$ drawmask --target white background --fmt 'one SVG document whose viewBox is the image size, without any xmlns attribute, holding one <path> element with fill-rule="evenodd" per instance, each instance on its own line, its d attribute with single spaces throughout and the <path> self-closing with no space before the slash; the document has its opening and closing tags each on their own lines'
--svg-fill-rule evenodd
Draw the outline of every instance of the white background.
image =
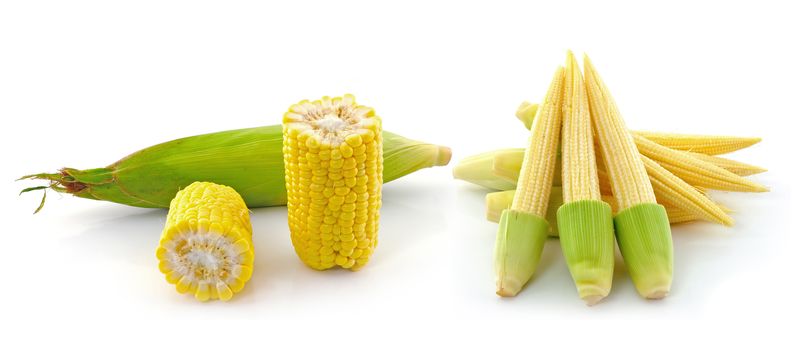
<svg viewBox="0 0 808 350">
<path fill-rule="evenodd" d="M 557 2 L 407 2 L 302 1 L 268 4 L 247 2 L 99 1 L 7 1 L 0 6 L 0 117 L 2 121 L 2 231 L 0 242 L 0 348 L 30 347 L 39 344 L 97 346 L 231 346 L 245 340 L 254 342 L 251 348 L 453 346 L 597 347 L 766 346 L 804 345 L 806 278 L 805 181 L 806 10 L 773 0 L 763 4 L 728 3 L 616 4 Z M 537 278 L 516 298 L 504 300 L 494 294 L 491 260 L 496 225 L 484 220 L 483 190 L 451 179 L 451 167 L 425 170 L 385 186 L 379 248 L 362 272 L 314 272 L 300 263 L 289 244 L 285 207 L 253 210 L 256 271 L 246 289 L 229 303 L 201 303 L 177 293 L 162 279 L 154 253 L 166 213 L 51 194 L 41 214 L 31 215 L 40 195 L 16 196 L 20 189 L 34 184 L 12 181 L 22 175 L 67 166 L 81 168 L 104 166 L 135 150 L 170 139 L 207 132 L 278 123 L 287 107 L 298 100 L 350 92 L 379 112 L 388 131 L 453 147 L 454 161 L 485 150 L 523 146 L 527 133 L 512 114 L 521 100 L 540 100 L 567 48 L 588 53 L 615 96 L 627 123 L 635 129 L 764 137 L 762 143 L 731 157 L 768 168 L 769 172 L 753 177 L 773 190 L 765 194 L 715 194 L 716 198 L 736 211 L 733 229 L 703 223 L 674 227 L 676 281 L 668 299 L 648 303 L 636 294 L 623 267 L 618 266 L 611 296 L 598 306 L 588 308 L 577 298 L 556 239 L 547 243 Z"/>
</svg>

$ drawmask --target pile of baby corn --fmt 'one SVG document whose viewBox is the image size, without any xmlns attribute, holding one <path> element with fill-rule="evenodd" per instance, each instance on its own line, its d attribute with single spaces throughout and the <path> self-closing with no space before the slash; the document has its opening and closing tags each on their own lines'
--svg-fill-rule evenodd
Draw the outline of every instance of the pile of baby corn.
<svg viewBox="0 0 808 350">
<path fill-rule="evenodd" d="M 573 53 L 568 52 L 566 66 L 556 71 L 542 104 L 522 103 L 516 115 L 531 130 L 527 148 L 492 151 L 464 159 L 454 169 L 454 177 L 499 191 L 486 195 L 487 219 L 499 223 L 494 254 L 496 293 L 502 296 L 516 296 L 535 273 L 547 235 L 558 235 L 567 265 L 580 297 L 589 305 L 596 304 L 610 293 L 615 259 L 614 238 L 638 294 L 649 299 L 661 299 L 669 293 L 673 277 L 673 248 L 670 224 L 702 220 L 729 226 L 733 224 L 729 209 L 711 199 L 706 191 L 764 192 L 768 189 L 743 177 L 766 171 L 762 168 L 715 156 L 750 146 L 761 140 L 756 138 L 686 135 L 631 131 L 627 128 L 609 91 L 586 55 L 582 74 Z"/>
</svg>

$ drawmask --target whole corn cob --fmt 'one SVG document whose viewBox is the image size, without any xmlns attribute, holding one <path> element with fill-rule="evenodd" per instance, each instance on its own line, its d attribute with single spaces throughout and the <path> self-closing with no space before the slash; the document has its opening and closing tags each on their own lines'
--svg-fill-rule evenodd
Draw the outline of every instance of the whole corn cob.
<svg viewBox="0 0 808 350">
<path fill-rule="evenodd" d="M 584 85 L 584 81 L 572 52 L 568 52 L 566 64 L 561 146 L 562 164 L 562 184 L 564 204 L 558 209 L 557 216 L 558 231 L 562 249 L 568 268 L 577 288 L 580 297 L 589 305 L 593 305 L 608 295 L 611 289 L 614 266 L 614 236 L 611 209 L 609 204 L 601 200 L 588 101 Z"/>
<path fill-rule="evenodd" d="M 315 269 L 321 270 L 339 266 L 346 269 L 357 270 L 366 264 L 376 245 L 381 201 L 382 167 L 382 144 L 381 121 L 370 108 L 356 104 L 353 95 L 332 98 L 327 97 L 311 102 L 305 100 L 292 106 L 284 116 L 283 126 L 284 158 L 288 196 L 288 215 L 292 241 L 298 255 L 305 264 Z"/>
<path fill-rule="evenodd" d="M 548 223 L 545 218 L 552 185 L 552 175 L 554 171 L 561 123 L 561 108 L 564 79 L 564 70 L 560 67 L 556 72 L 546 95 L 544 104 L 536 117 L 532 126 L 529 144 L 526 149 L 512 204 L 509 209 L 503 211 L 499 224 L 494 253 L 494 264 L 496 288 L 497 294 L 504 296 L 515 296 L 535 272 L 547 235 Z"/>
<path fill-rule="evenodd" d="M 507 209 L 511 204 L 515 190 L 500 191 L 487 193 L 485 197 L 486 209 L 486 219 L 491 222 L 498 223 L 503 210 Z M 545 218 L 549 223 L 548 232 L 548 236 L 558 236 L 556 212 L 563 203 L 563 199 L 561 187 L 554 186 L 551 191 L 551 195 L 548 204 L 547 214 Z M 661 203 L 665 209 L 668 217 L 671 224 L 686 223 L 704 219 L 670 204 L 665 202 Z M 614 197 L 602 193 L 600 197 L 612 207 L 612 215 L 616 214 L 616 203 Z M 722 211 L 728 214 L 732 212 L 725 205 L 717 204 Z"/>
<path fill-rule="evenodd" d="M 653 299 L 663 298 L 669 293 L 673 272 L 673 248 L 669 222 L 663 206 L 657 204 L 651 183 L 631 134 L 628 130 L 611 95 L 587 56 L 583 61 L 586 73 L 586 87 L 596 132 L 605 166 L 617 204 L 618 213 L 615 217 L 615 230 L 619 247 L 628 268 L 629 273 L 640 295 L 646 298 Z"/>
<path fill-rule="evenodd" d="M 251 276 L 253 271 L 254 251 L 252 240 L 252 230 L 248 210 L 244 202 L 237 192 L 230 187 L 206 182 L 194 182 L 178 192 L 171 202 L 165 226 L 156 252 L 160 271 L 164 273 L 168 282 L 175 285 L 178 292 L 193 294 L 200 302 L 212 299 L 228 300 L 242 289 Z"/>
<path fill-rule="evenodd" d="M 134 153 L 106 167 L 82 170 L 66 167 L 55 173 L 43 173 L 26 176 L 22 179 L 41 179 L 50 181 L 50 185 L 35 187 L 31 189 L 49 189 L 83 198 L 107 201 L 133 206 L 155 208 L 167 208 L 176 191 L 195 181 L 208 181 L 233 187 L 241 194 L 249 207 L 286 205 L 282 148 L 282 129 L 279 125 L 226 131 L 183 138 L 152 146 Z M 446 165 L 452 156 L 449 148 L 413 140 L 388 132 L 384 132 L 384 151 L 387 155 L 384 168 L 384 181 L 388 182 L 423 168 Z"/>
<path fill-rule="evenodd" d="M 653 142 L 666 147 L 677 150 L 686 151 L 710 155 L 716 155 L 728 153 L 751 146 L 761 141 L 761 138 L 751 137 L 717 136 L 701 135 L 689 135 L 669 133 L 664 133 L 644 131 L 634 131 L 635 135 L 639 135 Z"/>
</svg>

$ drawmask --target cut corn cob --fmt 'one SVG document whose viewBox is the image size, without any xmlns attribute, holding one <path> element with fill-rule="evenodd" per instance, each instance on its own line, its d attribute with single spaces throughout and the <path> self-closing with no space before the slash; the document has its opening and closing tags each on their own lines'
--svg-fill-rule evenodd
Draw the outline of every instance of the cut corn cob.
<svg viewBox="0 0 808 350">
<path fill-rule="evenodd" d="M 619 247 L 631 277 L 640 295 L 651 300 L 666 297 L 671 285 L 673 270 L 673 249 L 669 224 L 664 207 L 656 203 L 655 195 L 639 153 L 611 95 L 587 56 L 583 62 L 586 73 L 586 87 L 595 128 L 606 170 L 610 179 L 611 189 L 617 201 L 618 213 L 615 217 L 615 230 Z"/>
<path fill-rule="evenodd" d="M 512 204 L 509 209 L 503 211 L 498 230 L 494 254 L 494 267 L 496 278 L 496 292 L 502 296 L 515 296 L 535 272 L 546 238 L 548 225 L 545 216 L 552 186 L 552 174 L 554 170 L 561 122 L 560 107 L 563 92 L 564 74 L 563 68 L 558 68 L 546 95 L 543 107 L 534 121 L 528 146 L 526 150 Z"/>
<path fill-rule="evenodd" d="M 644 137 L 660 145 L 677 150 L 693 152 L 710 155 L 718 155 L 728 153 L 751 146 L 761 141 L 761 139 L 756 137 L 715 136 L 703 135 L 690 135 L 642 131 L 636 131 L 633 133 Z"/>
<path fill-rule="evenodd" d="M 642 153 L 688 183 L 697 186 L 720 190 L 743 192 L 764 192 L 769 190 L 763 186 L 710 163 L 692 157 L 687 153 L 668 148 L 655 143 L 640 135 L 633 135 L 637 147 Z"/>
<path fill-rule="evenodd" d="M 561 144 L 562 167 L 562 184 L 564 204 L 557 211 L 558 231 L 562 249 L 568 268 L 577 288 L 579 296 L 589 305 L 593 305 L 608 295 L 611 289 L 614 266 L 614 236 L 611 209 L 609 204 L 601 200 L 588 101 L 584 85 L 584 81 L 572 52 L 568 52 L 566 64 Z"/>
<path fill-rule="evenodd" d="M 169 283 L 176 285 L 176 290 L 181 293 L 192 293 L 200 302 L 212 299 L 228 300 L 242 289 L 251 276 L 253 270 L 254 252 L 252 240 L 252 230 L 248 210 L 244 202 L 237 192 L 229 187 L 206 182 L 194 182 L 178 192 L 171 202 L 162 236 L 156 254 L 159 261 L 159 268 Z"/>
<path fill-rule="evenodd" d="M 503 210 L 507 209 L 511 204 L 515 190 L 506 190 L 504 191 L 490 192 L 485 196 L 486 206 L 486 219 L 491 222 L 498 223 Z M 548 221 L 548 236 L 558 236 L 556 217 L 555 213 L 563 203 L 562 191 L 560 186 L 554 186 L 551 191 L 547 214 L 545 219 Z M 691 213 L 676 207 L 671 204 L 660 200 L 660 204 L 665 208 L 670 224 L 685 223 L 704 219 Z M 608 203 L 612 209 L 612 215 L 616 214 L 616 203 L 614 197 L 602 193 L 601 197 L 603 201 Z M 729 214 L 733 211 L 721 204 L 716 204 L 724 213 Z"/>
<path fill-rule="evenodd" d="M 733 160 L 725 158 L 692 152 L 688 152 L 687 155 L 712 164 L 731 172 L 732 173 L 741 176 L 748 176 L 768 171 L 766 169 L 756 166 Z"/>
<path fill-rule="evenodd" d="M 284 159 L 288 197 L 288 215 L 292 241 L 298 255 L 305 264 L 315 269 L 322 270 L 338 266 L 356 271 L 366 264 L 376 245 L 381 201 L 382 166 L 382 144 L 381 121 L 371 108 L 356 104 L 353 95 L 332 98 L 327 97 L 311 102 L 305 100 L 290 107 L 283 120 Z"/>
<path fill-rule="evenodd" d="M 46 173 L 30 175 L 22 178 L 50 180 L 49 189 L 83 198 L 107 201 L 133 206 L 155 208 L 167 208 L 178 188 L 183 188 L 195 181 L 207 181 L 230 186 L 242 193 L 248 207 L 278 206 L 286 204 L 282 149 L 282 127 L 277 125 L 226 131 L 183 138 L 159 144 L 136 152 L 107 167 L 84 170 L 65 168 L 56 173 Z M 385 160 L 384 169 L 384 181 L 388 182 L 423 168 L 446 165 L 451 157 L 451 150 L 447 147 L 416 141 L 388 132 L 383 132 Z"/>
</svg>

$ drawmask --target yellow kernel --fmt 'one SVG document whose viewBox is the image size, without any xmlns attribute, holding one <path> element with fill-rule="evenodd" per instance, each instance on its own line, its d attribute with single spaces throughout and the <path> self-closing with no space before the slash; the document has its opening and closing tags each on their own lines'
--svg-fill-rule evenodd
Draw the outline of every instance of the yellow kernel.
<svg viewBox="0 0 808 350">
<path fill-rule="evenodd" d="M 356 134 L 351 134 L 345 138 L 345 143 L 350 146 L 352 147 L 356 147 L 362 144 L 364 142 L 363 141 L 362 137 Z"/>
</svg>

